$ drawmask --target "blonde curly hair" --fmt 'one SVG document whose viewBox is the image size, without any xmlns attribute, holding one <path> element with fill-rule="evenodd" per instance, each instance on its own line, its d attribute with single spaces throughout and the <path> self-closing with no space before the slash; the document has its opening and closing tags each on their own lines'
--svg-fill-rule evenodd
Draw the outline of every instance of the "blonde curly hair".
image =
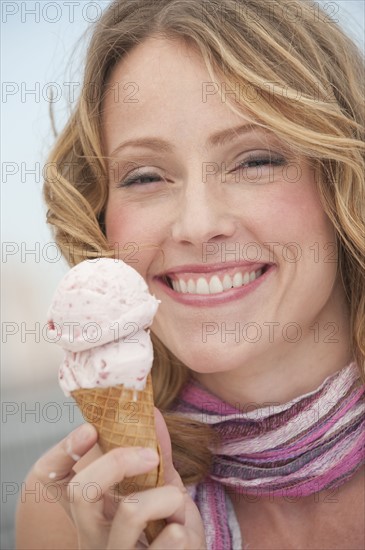
<svg viewBox="0 0 365 550">
<path fill-rule="evenodd" d="M 223 79 L 234 88 L 236 83 L 240 83 L 242 107 L 249 111 L 263 127 L 270 129 L 313 163 L 323 207 L 335 229 L 338 246 L 338 266 L 348 301 L 351 318 L 352 352 L 361 372 L 361 380 L 365 383 L 365 351 L 364 332 L 365 282 L 364 278 L 365 240 L 364 222 L 365 190 L 364 99 L 363 95 L 364 59 L 356 45 L 314 2 L 298 0 L 158 0 L 114 0 L 94 28 L 88 50 L 82 90 L 89 90 L 92 82 L 92 93 L 82 93 L 66 125 L 49 156 L 44 195 L 48 207 L 47 220 L 54 227 L 55 240 L 71 266 L 86 258 L 113 255 L 113 251 L 105 236 L 103 217 L 108 195 L 108 172 L 101 139 L 101 107 L 110 73 L 120 59 L 149 36 L 160 36 L 170 40 L 182 40 L 199 51 L 214 82 Z M 164 413 L 171 435 L 175 463 L 185 483 L 193 483 L 202 479 L 210 468 L 211 452 L 207 449 L 216 442 L 210 428 L 197 422 L 188 423 L 169 411 L 189 375 L 188 369 L 152 334 L 155 353 L 153 379 L 156 406 Z M 253 92 L 258 100 L 252 101 Z"/>
</svg>

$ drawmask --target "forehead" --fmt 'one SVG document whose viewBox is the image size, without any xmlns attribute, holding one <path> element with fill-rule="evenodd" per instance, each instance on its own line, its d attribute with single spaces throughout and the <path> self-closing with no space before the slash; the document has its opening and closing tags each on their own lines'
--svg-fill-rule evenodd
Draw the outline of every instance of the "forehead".
<svg viewBox="0 0 365 550">
<path fill-rule="evenodd" d="M 210 79 L 200 54 L 192 46 L 188 46 L 181 40 L 169 40 L 161 38 L 150 37 L 127 53 L 116 65 L 110 76 L 108 85 L 114 87 L 118 84 L 126 87 L 127 84 L 135 84 L 138 88 L 139 93 L 137 98 L 139 103 L 145 99 L 145 94 L 147 90 L 150 98 L 155 94 L 159 97 L 163 96 L 165 89 L 171 88 L 174 82 L 185 80 L 186 87 L 192 84 L 193 77 L 205 81 Z"/>
<path fill-rule="evenodd" d="M 114 72 L 120 76 L 122 71 L 124 77 L 136 76 L 141 77 L 140 71 L 142 70 L 147 77 L 153 74 L 162 78 L 166 77 L 170 74 L 179 73 L 181 70 L 186 71 L 194 65 L 196 70 L 200 69 L 208 75 L 201 55 L 198 50 L 197 46 L 189 45 L 181 39 L 177 38 L 173 40 L 161 37 L 149 37 L 140 44 L 132 48 L 119 62 L 116 66 Z"/>
<path fill-rule="evenodd" d="M 180 135 L 187 134 L 195 128 L 204 129 L 208 132 L 212 130 L 236 125 L 240 122 L 253 120 L 236 104 L 243 116 L 233 113 L 227 102 L 223 100 L 219 91 L 222 87 L 222 83 L 213 83 L 200 53 L 194 48 L 181 41 L 172 41 L 161 38 L 150 38 L 141 44 L 133 48 L 115 67 L 110 76 L 107 86 L 108 90 L 103 105 L 103 134 L 108 150 L 118 136 L 134 136 L 134 131 L 143 129 L 144 133 L 149 134 L 148 129 L 155 132 L 163 129 L 166 135 L 175 136 L 178 129 Z"/>
</svg>

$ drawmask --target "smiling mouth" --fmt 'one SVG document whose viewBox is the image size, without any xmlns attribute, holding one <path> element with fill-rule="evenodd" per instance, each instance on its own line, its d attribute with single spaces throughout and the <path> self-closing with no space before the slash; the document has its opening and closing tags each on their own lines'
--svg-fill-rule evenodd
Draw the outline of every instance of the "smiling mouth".
<svg viewBox="0 0 365 550">
<path fill-rule="evenodd" d="M 266 265 L 258 269 L 244 272 L 235 270 L 235 274 L 224 273 L 207 276 L 200 275 L 193 278 L 187 275 L 181 276 L 165 276 L 161 277 L 162 282 L 176 292 L 180 294 L 209 295 L 223 293 L 229 291 L 233 288 L 239 288 L 248 285 L 257 279 L 269 269 L 270 265 Z"/>
</svg>

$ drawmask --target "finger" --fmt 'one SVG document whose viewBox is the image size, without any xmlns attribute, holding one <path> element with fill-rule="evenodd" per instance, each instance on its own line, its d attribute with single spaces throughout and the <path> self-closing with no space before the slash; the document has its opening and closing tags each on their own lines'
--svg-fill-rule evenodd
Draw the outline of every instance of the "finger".
<svg viewBox="0 0 365 550">
<path fill-rule="evenodd" d="M 167 426 L 162 414 L 156 407 L 155 410 L 155 423 L 157 435 L 160 445 L 162 456 L 163 472 L 165 484 L 170 484 L 179 488 L 186 496 L 188 498 L 187 492 L 182 481 L 180 476 L 174 466 L 172 459 L 172 450 L 171 441 Z M 175 513 L 166 521 L 177 522 L 184 526 L 185 520 L 185 511 L 186 499 L 184 499 L 180 508 L 175 511 Z"/>
<path fill-rule="evenodd" d="M 35 464 L 33 468 L 33 473 L 47 489 L 52 496 L 56 496 L 63 507 L 69 514 L 69 506 L 67 494 L 67 484 L 74 476 L 73 465 L 95 445 L 97 438 L 97 433 L 94 427 L 87 423 L 80 426 L 69 435 L 43 455 Z"/>
<path fill-rule="evenodd" d="M 55 480 L 61 480 L 67 477 L 75 464 L 85 453 L 89 451 L 96 442 L 97 438 L 97 433 L 95 429 L 91 424 L 86 423 L 80 426 L 69 435 L 43 455 L 34 465 L 34 473 L 42 483 L 47 483 L 50 479 Z"/>
<path fill-rule="evenodd" d="M 165 486 L 136 493 L 132 497 L 125 497 L 120 503 L 111 528 L 108 548 L 113 549 L 127 549 L 134 548 L 141 533 L 147 527 L 147 522 L 162 519 L 168 517 L 183 505 L 184 494 L 176 486 L 170 485 Z"/>
<path fill-rule="evenodd" d="M 185 550 L 189 549 L 196 550 L 206 550 L 205 536 L 201 533 L 198 535 L 195 533 L 190 531 L 185 527 L 176 523 L 170 523 L 153 542 L 150 546 L 151 549 L 160 550 L 165 550 L 178 549 Z"/>
<path fill-rule="evenodd" d="M 78 529 L 80 538 L 84 546 L 92 548 L 95 543 L 101 549 L 105 543 L 106 529 L 112 521 L 105 514 L 105 507 L 104 496 L 112 491 L 115 484 L 122 481 L 126 477 L 130 477 L 145 473 L 156 467 L 159 460 L 157 452 L 152 449 L 146 448 L 130 447 L 126 448 L 117 448 L 107 453 L 87 466 L 72 479 L 72 496 L 69 492 L 70 508 L 73 519 Z M 120 497 L 116 496 L 117 501 L 120 502 Z"/>
<path fill-rule="evenodd" d="M 194 548 L 194 550 L 197 550 L 201 547 L 197 546 L 188 546 L 188 535 L 187 531 L 185 527 L 179 524 L 175 523 L 170 523 L 160 534 L 153 542 L 150 546 L 151 549 L 160 550 L 170 550 L 173 548 L 179 550 L 179 549 L 184 550 L 188 548 Z"/>
</svg>

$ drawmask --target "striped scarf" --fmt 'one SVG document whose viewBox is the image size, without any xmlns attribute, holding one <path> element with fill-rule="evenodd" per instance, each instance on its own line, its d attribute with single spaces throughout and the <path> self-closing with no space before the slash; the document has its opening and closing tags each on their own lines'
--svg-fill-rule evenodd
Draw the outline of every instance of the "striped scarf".
<svg viewBox="0 0 365 550">
<path fill-rule="evenodd" d="M 229 526 L 226 501 L 227 493 L 241 493 L 257 497 L 275 495 L 296 498 L 304 497 L 316 492 L 337 487 L 349 480 L 365 461 L 365 387 L 361 382 L 359 370 L 354 362 L 327 378 L 317 389 L 281 405 L 273 405 L 245 412 L 226 403 L 210 393 L 196 381 L 192 380 L 184 387 L 175 411 L 187 417 L 211 425 L 220 434 L 221 444 L 214 452 L 212 468 L 209 476 L 196 487 L 195 501 L 201 513 L 206 531 L 207 545 L 210 550 L 232 549 L 232 534 Z"/>
</svg>

